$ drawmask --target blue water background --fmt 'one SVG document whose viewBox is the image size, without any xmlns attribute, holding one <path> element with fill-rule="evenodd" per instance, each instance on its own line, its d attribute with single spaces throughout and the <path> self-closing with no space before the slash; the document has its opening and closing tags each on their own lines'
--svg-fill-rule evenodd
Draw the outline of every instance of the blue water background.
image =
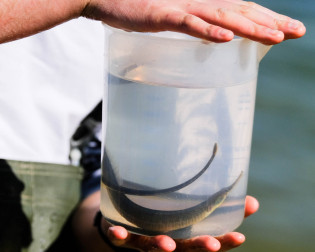
<svg viewBox="0 0 315 252">
<path fill-rule="evenodd" d="M 246 243 L 233 251 L 240 252 L 258 252 L 262 251 L 279 252 L 315 252 L 315 0 L 309 0 L 258 0 L 257 3 L 281 13 L 300 20 L 306 25 L 307 33 L 303 38 L 288 41 L 273 47 L 262 61 L 260 66 L 258 84 L 255 115 L 248 193 L 257 197 L 261 205 L 259 212 L 247 219 L 238 230 L 244 233 L 247 238 Z"/>
</svg>

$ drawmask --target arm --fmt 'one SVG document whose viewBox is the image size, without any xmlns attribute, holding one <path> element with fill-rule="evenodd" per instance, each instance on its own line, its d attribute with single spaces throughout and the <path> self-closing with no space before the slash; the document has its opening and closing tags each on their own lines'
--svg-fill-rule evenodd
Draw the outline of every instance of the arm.
<svg viewBox="0 0 315 252">
<path fill-rule="evenodd" d="M 0 43 L 6 42 L 29 36 L 50 28 L 74 18 L 79 17 L 85 6 L 85 0 L 56 0 L 52 1 L 46 0 L 0 0 Z"/>
<path fill-rule="evenodd" d="M 22 38 L 50 28 L 74 18 L 81 16 L 102 21 L 117 28 L 135 31 L 149 31 L 153 32 L 167 30 L 182 32 L 204 39 L 219 42 L 225 42 L 231 40 L 234 34 L 252 39 L 267 44 L 274 44 L 279 43 L 286 39 L 297 38 L 303 36 L 305 32 L 305 26 L 300 22 L 276 13 L 256 4 L 238 0 L 209 0 L 205 1 L 187 0 L 122 0 L 118 1 L 112 0 L 42 0 L 38 1 L 30 0 L 1 0 L 0 5 L 0 43 Z"/>
</svg>

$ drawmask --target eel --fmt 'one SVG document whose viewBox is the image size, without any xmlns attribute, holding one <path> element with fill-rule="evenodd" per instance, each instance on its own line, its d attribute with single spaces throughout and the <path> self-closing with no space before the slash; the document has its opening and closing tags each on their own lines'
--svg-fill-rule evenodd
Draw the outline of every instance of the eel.
<svg viewBox="0 0 315 252">
<path fill-rule="evenodd" d="M 141 229 L 156 232 L 164 233 L 188 227 L 196 223 L 201 221 L 208 216 L 223 203 L 229 193 L 241 178 L 243 172 L 241 172 L 237 179 L 230 185 L 217 192 L 204 201 L 192 207 L 184 209 L 167 211 L 150 209 L 137 204 L 131 200 L 124 194 L 114 190 L 108 189 L 108 193 L 112 203 L 116 209 L 125 219 L 134 224 Z"/>
<path fill-rule="evenodd" d="M 108 157 L 106 152 L 104 152 L 103 163 L 103 167 L 106 167 L 106 169 L 103 169 L 102 180 L 103 183 L 109 188 L 126 194 L 133 195 L 145 196 L 149 196 L 177 191 L 187 186 L 192 183 L 200 177 L 208 168 L 211 164 L 216 154 L 217 150 L 217 143 L 215 143 L 213 149 L 212 154 L 209 160 L 203 168 L 203 169 L 199 171 L 196 175 L 184 182 L 178 185 L 172 187 L 161 189 L 155 189 L 149 190 L 147 187 L 145 190 L 130 188 L 118 185 L 118 183 L 115 175 L 114 170 Z"/>
<path fill-rule="evenodd" d="M 185 209 L 177 210 L 155 210 L 139 205 L 126 196 L 126 194 L 139 195 L 154 195 L 160 193 L 170 193 L 178 190 L 186 186 L 194 181 L 201 176 L 210 165 L 213 160 L 217 150 L 217 143 L 214 146 L 212 155 L 210 159 L 202 170 L 192 178 L 181 184 L 173 187 L 156 190 L 138 190 L 119 186 L 112 167 L 107 155 L 104 154 L 103 165 L 106 165 L 107 175 L 106 183 L 110 178 L 111 180 L 110 186 L 107 189 L 108 194 L 113 205 L 120 215 L 139 228 L 143 230 L 155 233 L 165 233 L 188 227 L 196 223 L 201 221 L 207 217 L 224 202 L 228 194 L 234 187 L 242 177 L 243 172 L 241 172 L 237 179 L 230 185 L 209 196 L 207 199 L 196 205 Z M 102 177 L 103 183 L 105 179 Z M 107 183 L 104 184 L 108 187 Z"/>
</svg>

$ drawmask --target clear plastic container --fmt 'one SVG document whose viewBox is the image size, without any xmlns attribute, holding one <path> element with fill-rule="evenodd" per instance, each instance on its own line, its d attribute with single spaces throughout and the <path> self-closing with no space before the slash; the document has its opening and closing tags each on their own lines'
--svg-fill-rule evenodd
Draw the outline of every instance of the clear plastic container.
<svg viewBox="0 0 315 252">
<path fill-rule="evenodd" d="M 145 235 L 166 234 L 174 238 L 186 238 L 207 234 L 215 236 L 224 234 L 237 228 L 243 221 L 250 155 L 257 77 L 259 62 L 270 47 L 245 39 L 237 38 L 230 42 L 221 44 L 205 42 L 185 35 L 169 32 L 153 34 L 130 33 L 114 29 L 108 36 L 109 47 L 108 86 L 105 91 L 104 114 L 104 131 L 102 165 L 101 210 L 104 217 L 114 225 L 122 225 L 132 232 Z"/>
</svg>

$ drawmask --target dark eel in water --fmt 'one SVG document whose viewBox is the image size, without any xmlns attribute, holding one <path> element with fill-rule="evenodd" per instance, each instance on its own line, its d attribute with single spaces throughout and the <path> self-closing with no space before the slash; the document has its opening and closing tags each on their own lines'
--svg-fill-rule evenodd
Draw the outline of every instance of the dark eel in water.
<svg viewBox="0 0 315 252">
<path fill-rule="evenodd" d="M 159 194 L 172 192 L 177 191 L 187 186 L 192 183 L 200 177 L 208 168 L 212 162 L 216 154 L 217 150 L 217 144 L 215 143 L 214 145 L 212 154 L 209 160 L 202 170 L 199 172 L 194 176 L 188 180 L 178 185 L 171 187 L 162 189 L 158 189 L 150 190 L 147 187 L 143 190 L 135 189 L 122 186 L 118 185 L 118 183 L 115 175 L 114 170 L 108 157 L 106 152 L 104 153 L 103 162 L 103 167 L 107 168 L 103 170 L 102 179 L 103 183 L 109 188 L 123 193 L 131 195 L 148 196 Z"/>
<path fill-rule="evenodd" d="M 127 197 L 126 194 L 139 195 L 152 195 L 162 193 L 170 193 L 178 190 L 190 184 L 202 175 L 210 165 L 216 153 L 217 148 L 217 144 L 215 144 L 213 150 L 212 156 L 203 169 L 196 175 L 182 184 L 169 188 L 157 190 L 137 190 L 119 186 L 112 167 L 106 153 L 104 153 L 103 161 L 103 165 L 105 165 L 107 173 L 107 177 L 102 177 L 103 182 L 107 187 L 108 194 L 116 210 L 127 220 L 141 229 L 146 230 L 151 232 L 164 233 L 188 227 L 196 223 L 201 221 L 208 216 L 223 203 L 229 193 L 239 181 L 243 172 L 241 172 L 237 179 L 230 185 L 223 188 L 202 202 L 194 206 L 185 209 L 177 210 L 156 210 L 144 207 L 134 202 Z M 109 179 L 111 179 L 110 183 L 108 186 Z"/>
</svg>

